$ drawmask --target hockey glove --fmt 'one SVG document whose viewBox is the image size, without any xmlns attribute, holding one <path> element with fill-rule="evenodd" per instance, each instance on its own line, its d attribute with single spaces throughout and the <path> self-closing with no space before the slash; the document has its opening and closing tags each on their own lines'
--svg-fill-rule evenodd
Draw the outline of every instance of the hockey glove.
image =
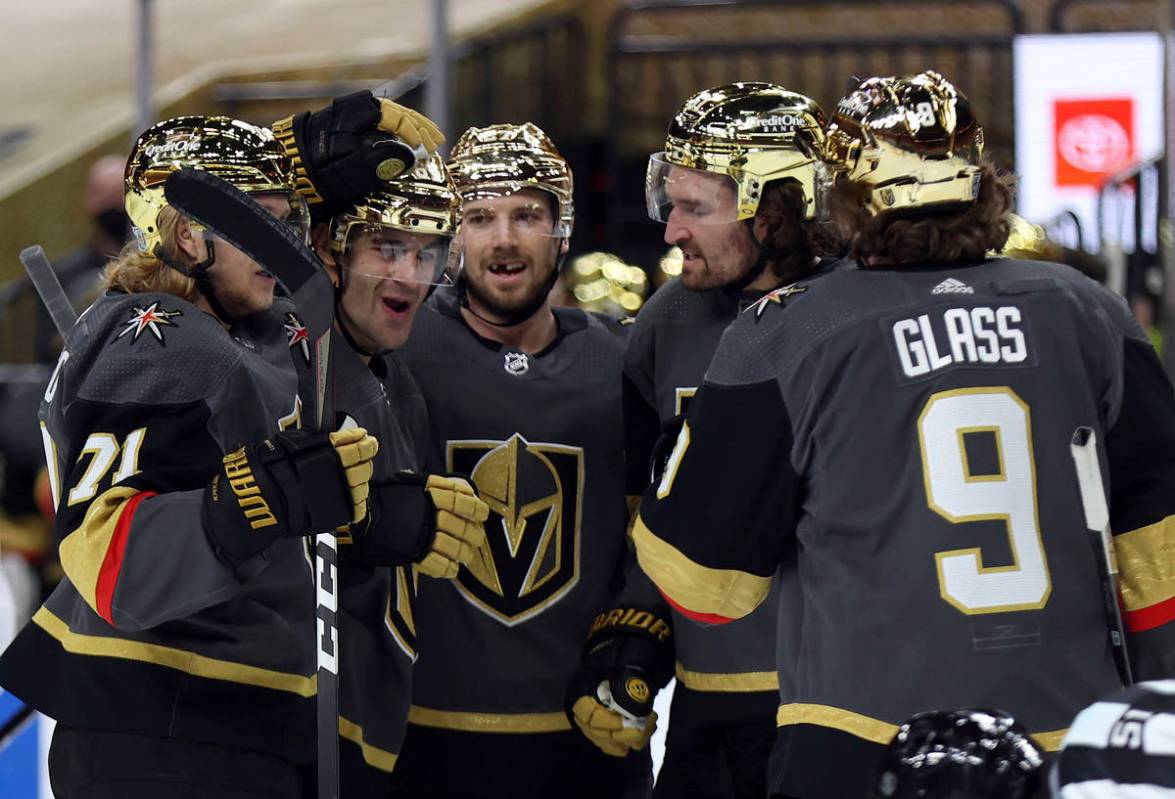
<svg viewBox="0 0 1175 799">
<path fill-rule="evenodd" d="M 383 565 L 392 566 L 414 563 L 419 572 L 432 577 L 451 578 L 456 576 L 461 565 L 469 563 L 485 540 L 484 524 L 490 510 L 464 478 L 454 476 L 424 475 L 402 470 L 389 480 L 372 483 L 371 513 L 367 523 L 352 526 L 351 547 L 344 548 L 343 554 L 363 565 L 372 566 Z"/>
<path fill-rule="evenodd" d="M 655 695 L 670 679 L 673 671 L 674 649 L 671 624 L 652 612 L 634 607 L 619 607 L 599 615 L 593 624 L 579 668 L 568 687 L 565 703 L 568 717 L 592 743 L 609 755 L 623 757 L 631 750 L 642 750 L 655 730 L 657 717 L 652 708 Z"/>
<path fill-rule="evenodd" d="M 392 180 L 412 167 L 415 157 L 413 150 L 422 150 L 431 154 L 445 139 L 432 121 L 415 111 L 383 98 L 378 99 L 366 90 L 336 98 L 329 107 L 313 112 L 304 112 L 273 123 L 272 131 L 294 164 L 298 192 L 307 199 L 314 221 L 323 221 L 349 204 L 376 191 L 382 181 Z"/>
<path fill-rule="evenodd" d="M 205 489 L 202 510 L 203 527 L 218 554 L 228 562 L 237 565 L 264 550 L 277 538 L 309 536 L 362 520 L 366 514 L 369 481 L 373 471 L 372 460 L 378 450 L 378 441 L 359 427 L 325 435 L 302 430 L 284 431 L 269 439 L 240 448 L 224 457 L 220 471 Z"/>
</svg>

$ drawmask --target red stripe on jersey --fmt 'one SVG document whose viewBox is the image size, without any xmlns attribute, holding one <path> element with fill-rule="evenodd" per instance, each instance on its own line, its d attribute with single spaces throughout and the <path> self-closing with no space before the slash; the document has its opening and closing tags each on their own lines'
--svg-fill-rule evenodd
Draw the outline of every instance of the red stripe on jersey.
<svg viewBox="0 0 1175 799">
<path fill-rule="evenodd" d="M 113 626 L 112 611 L 112 604 L 114 592 L 122 566 L 128 537 L 134 514 L 140 502 L 147 498 L 155 496 L 155 492 L 146 491 L 137 494 L 129 499 L 121 512 L 97 578 L 95 594 L 96 609 L 101 617 Z"/>
<path fill-rule="evenodd" d="M 723 624 L 733 622 L 734 618 L 722 616 L 718 614 L 702 613 L 696 612 L 688 609 L 676 602 L 658 587 L 659 592 L 671 606 L 685 616 L 697 622 L 705 624 Z"/>
<path fill-rule="evenodd" d="M 1133 633 L 1144 632 L 1164 625 L 1175 620 L 1175 596 L 1155 604 L 1125 613 L 1125 620 L 1128 630 Z"/>
</svg>

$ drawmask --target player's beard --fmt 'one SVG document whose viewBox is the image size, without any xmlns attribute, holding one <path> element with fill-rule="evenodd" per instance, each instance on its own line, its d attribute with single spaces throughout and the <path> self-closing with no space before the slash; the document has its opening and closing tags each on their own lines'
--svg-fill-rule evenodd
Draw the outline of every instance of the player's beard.
<svg viewBox="0 0 1175 799">
<path fill-rule="evenodd" d="M 465 289 L 470 301 L 485 313 L 502 320 L 513 320 L 521 313 L 529 309 L 537 309 L 550 289 L 552 277 L 556 268 L 554 263 L 549 263 L 541 279 L 530 283 L 524 290 L 509 293 L 488 291 L 467 276 Z"/>
</svg>

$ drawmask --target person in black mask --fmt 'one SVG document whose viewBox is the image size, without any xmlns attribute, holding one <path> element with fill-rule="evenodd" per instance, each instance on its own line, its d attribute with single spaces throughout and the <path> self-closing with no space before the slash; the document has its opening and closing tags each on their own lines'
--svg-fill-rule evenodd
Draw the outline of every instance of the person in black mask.
<svg viewBox="0 0 1175 799">
<path fill-rule="evenodd" d="M 90 168 L 82 198 L 84 212 L 92 222 L 90 235 L 82 245 L 64 255 L 54 263 L 54 268 L 62 285 L 75 307 L 83 307 L 96 298 L 99 288 L 101 271 L 108 261 L 117 255 L 127 240 L 129 229 L 128 218 L 123 205 L 123 177 L 125 158 L 115 155 L 106 155 L 94 161 Z M 37 362 L 52 363 L 60 352 L 61 341 L 47 313 L 38 304 L 35 355 Z"/>
</svg>

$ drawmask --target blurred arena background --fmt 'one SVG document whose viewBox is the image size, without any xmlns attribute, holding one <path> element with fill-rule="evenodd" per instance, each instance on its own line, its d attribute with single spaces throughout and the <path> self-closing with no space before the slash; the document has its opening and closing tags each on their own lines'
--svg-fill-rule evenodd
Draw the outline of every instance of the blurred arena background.
<svg viewBox="0 0 1175 799">
<path fill-rule="evenodd" d="M 667 123 L 684 99 L 702 87 L 738 80 L 771 80 L 809 94 L 828 108 L 842 94 L 848 77 L 940 69 L 970 97 L 986 131 L 988 150 L 998 163 L 1025 176 L 1021 199 L 1032 198 L 1028 239 L 1036 254 L 1068 260 L 1126 296 L 1158 342 L 1175 332 L 1175 280 L 1171 280 L 1170 186 L 1164 146 L 1169 129 L 1162 31 L 1170 29 L 1169 0 L 544 0 L 68 0 L 47 3 L 6 3 L 0 21 L 0 335 L 0 437 L 14 403 L 48 375 L 38 343 L 38 300 L 23 278 L 17 253 L 37 242 L 56 260 L 86 243 L 95 225 L 82 206 L 89 167 L 103 155 L 124 158 L 132 138 L 153 120 L 186 113 L 222 113 L 262 124 L 363 87 L 420 108 L 442 123 L 451 143 L 469 125 L 532 120 L 551 134 L 575 169 L 577 222 L 561 300 L 628 315 L 676 266 L 661 240 L 662 228 L 645 217 L 643 186 L 647 155 L 661 148 Z M 0 748 L 0 796 L 36 797 L 37 733 L 0 694 L 0 735 L 26 729 Z M 12 520 L 31 512 L 6 500 L 0 506 L 0 550 L 15 551 Z M 1075 58 L 1104 79 L 1090 98 L 1071 88 L 1092 82 L 1070 66 Z M 1060 110 L 1077 101 L 1093 103 L 1072 127 L 1062 136 Z M 1126 46 L 1138 59 L 1097 58 L 1096 52 Z M 1165 364 L 1175 364 L 1175 344 L 1166 343 Z M 1060 80 L 1053 95 L 1040 96 L 1053 78 Z M 1102 39 L 1112 33 L 1138 38 Z"/>
</svg>

